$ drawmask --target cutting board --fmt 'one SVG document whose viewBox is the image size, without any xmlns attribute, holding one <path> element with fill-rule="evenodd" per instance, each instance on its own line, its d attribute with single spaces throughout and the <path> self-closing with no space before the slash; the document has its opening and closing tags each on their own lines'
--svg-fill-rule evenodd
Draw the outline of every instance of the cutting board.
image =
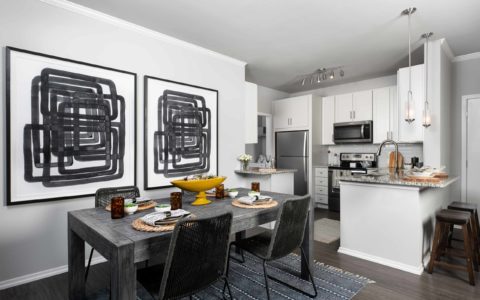
<svg viewBox="0 0 480 300">
<path fill-rule="evenodd" d="M 395 168 L 395 153 L 393 150 L 389 155 L 389 168 Z M 404 167 L 404 158 L 403 156 L 399 151 L 397 157 L 398 164 L 398 168 L 403 169 Z"/>
<path fill-rule="evenodd" d="M 435 177 L 417 176 L 408 176 L 401 179 L 404 181 L 410 182 L 427 183 L 439 183 L 443 180 L 440 178 Z"/>
</svg>

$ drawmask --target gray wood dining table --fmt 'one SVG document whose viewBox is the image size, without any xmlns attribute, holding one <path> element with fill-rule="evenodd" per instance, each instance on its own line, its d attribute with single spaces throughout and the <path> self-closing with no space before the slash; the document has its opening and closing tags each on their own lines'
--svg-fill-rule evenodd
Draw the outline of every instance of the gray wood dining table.
<svg viewBox="0 0 480 300">
<path fill-rule="evenodd" d="M 110 287 L 111 299 L 123 299 L 127 300 L 136 299 L 136 264 L 161 255 L 166 255 L 168 250 L 171 232 L 143 232 L 135 230 L 131 225 L 134 220 L 155 210 L 151 209 L 118 219 L 111 219 L 110 212 L 102 208 L 93 208 L 68 212 L 68 271 L 69 299 L 85 299 L 85 241 L 110 262 Z M 220 214 L 226 211 L 231 211 L 233 215 L 232 234 L 236 234 L 237 238 L 243 235 L 245 231 L 275 220 L 279 206 L 286 200 L 298 198 L 298 196 L 268 192 L 261 192 L 265 195 L 268 195 L 279 202 L 278 206 L 271 208 L 254 208 L 248 209 L 231 206 L 231 198 L 213 199 L 212 204 L 201 206 L 190 206 L 194 196 L 183 196 L 183 209 L 189 211 L 199 218 Z M 310 213 L 308 225 L 305 234 L 303 245 L 307 258 L 307 264 L 312 267 L 313 214 Z M 246 195 L 249 190 L 245 189 L 239 189 L 239 196 Z M 307 272 L 302 263 L 302 277 L 307 278 Z M 169 199 L 157 199 L 157 203 L 169 203 Z"/>
</svg>

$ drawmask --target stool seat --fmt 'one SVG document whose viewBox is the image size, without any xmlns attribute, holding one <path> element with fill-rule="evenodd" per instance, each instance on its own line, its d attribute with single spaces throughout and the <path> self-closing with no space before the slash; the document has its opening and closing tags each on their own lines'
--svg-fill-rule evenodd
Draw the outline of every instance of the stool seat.
<svg viewBox="0 0 480 300">
<path fill-rule="evenodd" d="M 452 210 L 446 209 L 442 209 L 442 210 L 436 213 L 436 219 L 441 222 L 451 223 L 452 224 L 459 225 L 463 225 L 468 223 L 470 219 L 470 213 L 461 211 Z"/>
<path fill-rule="evenodd" d="M 453 202 L 448 205 L 448 209 L 454 209 L 459 210 L 472 212 L 476 210 L 477 210 L 477 205 L 472 203 L 458 202 Z"/>
</svg>

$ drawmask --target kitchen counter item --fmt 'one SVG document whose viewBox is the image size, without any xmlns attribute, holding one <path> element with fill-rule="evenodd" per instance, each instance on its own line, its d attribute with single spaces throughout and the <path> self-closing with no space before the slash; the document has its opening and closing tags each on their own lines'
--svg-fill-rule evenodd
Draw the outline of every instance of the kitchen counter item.
<svg viewBox="0 0 480 300">
<path fill-rule="evenodd" d="M 397 160 L 398 164 L 397 164 L 399 169 L 404 169 L 404 158 L 400 151 L 397 155 Z M 395 168 L 395 154 L 393 150 L 389 155 L 389 168 Z"/>
</svg>

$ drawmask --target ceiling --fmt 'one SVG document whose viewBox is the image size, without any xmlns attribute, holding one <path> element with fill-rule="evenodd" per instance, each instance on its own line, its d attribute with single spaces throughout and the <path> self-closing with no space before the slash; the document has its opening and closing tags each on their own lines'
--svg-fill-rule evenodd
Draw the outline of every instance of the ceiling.
<svg viewBox="0 0 480 300">
<path fill-rule="evenodd" d="M 407 17 L 399 16 L 402 10 L 414 5 L 418 10 L 412 17 L 412 39 L 415 49 L 422 44 L 420 35 L 425 32 L 434 31 L 433 39 L 445 38 L 456 56 L 480 51 L 480 40 L 478 33 L 480 26 L 480 0 L 422 0 L 412 1 L 384 0 L 354 0 L 332 1 L 308 0 L 243 0 L 239 1 L 213 0 L 183 0 L 167 1 L 145 0 L 71 0 L 71 1 L 177 38 L 247 62 L 246 80 L 262 85 L 292 93 L 304 90 L 395 73 L 397 68 L 404 65 L 407 48 Z M 301 74 L 311 73 L 318 68 L 344 66 L 345 77 L 313 86 L 309 85 L 300 86 Z"/>
</svg>

